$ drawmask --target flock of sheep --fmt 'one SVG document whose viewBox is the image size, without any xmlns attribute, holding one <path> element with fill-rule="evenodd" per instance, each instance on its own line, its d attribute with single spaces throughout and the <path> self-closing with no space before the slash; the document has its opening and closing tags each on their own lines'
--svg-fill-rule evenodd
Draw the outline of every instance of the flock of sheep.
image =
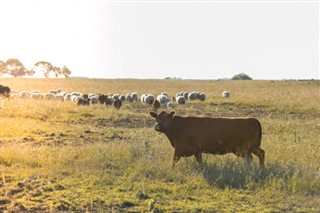
<svg viewBox="0 0 320 213">
<path fill-rule="evenodd" d="M 77 103 L 78 106 L 82 106 L 96 104 L 104 104 L 108 106 L 113 106 L 118 109 L 121 108 L 123 102 L 140 102 L 146 105 L 151 105 L 155 111 L 161 106 L 167 107 L 169 109 L 173 108 L 175 104 L 179 105 L 183 105 L 187 103 L 187 101 L 192 101 L 196 100 L 205 101 L 206 97 L 206 94 L 202 92 L 182 92 L 176 93 L 173 97 L 169 97 L 168 93 L 164 92 L 156 96 L 152 94 L 148 93 L 142 93 L 140 98 L 136 92 L 132 92 L 125 94 L 97 94 L 91 93 L 87 94 L 83 94 L 79 92 L 73 92 L 69 93 L 60 89 L 56 90 L 51 90 L 47 93 L 43 93 L 38 90 L 26 91 L 22 91 L 10 90 L 10 98 L 24 98 L 37 99 L 58 100 L 66 102 L 69 101 Z M 230 95 L 229 91 L 224 91 L 222 94 L 223 97 L 229 97 Z"/>
</svg>

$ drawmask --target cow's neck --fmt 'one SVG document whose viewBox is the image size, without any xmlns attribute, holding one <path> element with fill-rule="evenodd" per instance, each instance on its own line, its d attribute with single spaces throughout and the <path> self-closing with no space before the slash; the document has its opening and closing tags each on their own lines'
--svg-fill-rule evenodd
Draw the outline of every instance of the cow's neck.
<svg viewBox="0 0 320 213">
<path fill-rule="evenodd" d="M 173 147 L 175 147 L 174 140 L 176 138 L 177 134 L 177 129 L 179 129 L 179 128 L 175 122 L 174 122 L 176 117 L 175 117 L 173 118 L 172 118 L 170 123 L 168 124 L 166 128 L 166 129 L 162 132 L 166 135 L 170 142 Z"/>
</svg>

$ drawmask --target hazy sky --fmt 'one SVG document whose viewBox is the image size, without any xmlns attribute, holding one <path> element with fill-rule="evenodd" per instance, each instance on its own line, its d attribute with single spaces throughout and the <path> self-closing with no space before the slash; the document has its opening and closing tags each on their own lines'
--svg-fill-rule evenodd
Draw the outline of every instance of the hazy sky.
<svg viewBox="0 0 320 213">
<path fill-rule="evenodd" d="M 100 78 L 163 78 L 168 76 L 186 79 L 215 79 L 228 77 L 243 72 L 255 79 L 319 79 L 319 1 L 173 1 L 151 1 L 63 0 L 0 0 L 0 60 L 4 61 L 10 58 L 18 58 L 30 70 L 35 62 L 44 60 L 58 66 L 66 65 L 72 72 L 72 76 L 84 76 Z"/>
</svg>

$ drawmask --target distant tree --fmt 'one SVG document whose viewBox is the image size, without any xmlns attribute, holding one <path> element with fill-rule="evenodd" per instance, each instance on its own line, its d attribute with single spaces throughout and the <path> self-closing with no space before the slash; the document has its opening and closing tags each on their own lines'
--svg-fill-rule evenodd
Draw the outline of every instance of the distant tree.
<svg viewBox="0 0 320 213">
<path fill-rule="evenodd" d="M 33 69 L 34 71 L 38 71 L 44 74 L 45 77 L 48 78 L 50 72 L 54 72 L 52 64 L 46 61 L 40 61 L 34 64 L 35 67 Z"/>
<path fill-rule="evenodd" d="M 248 76 L 248 75 L 244 73 L 239 73 L 241 74 L 238 74 L 232 77 L 231 80 L 252 80 L 252 78 Z"/>
<path fill-rule="evenodd" d="M 54 73 L 56 78 L 58 78 L 58 76 L 62 74 L 62 71 L 60 67 L 55 66 L 53 67 L 53 71 Z"/>
<path fill-rule="evenodd" d="M 40 61 L 36 63 L 35 62 L 33 70 L 36 71 L 38 71 L 44 74 L 45 77 L 48 78 L 51 72 L 52 73 L 53 73 L 56 78 L 57 78 L 62 75 L 64 75 L 67 79 L 71 73 L 71 71 L 65 66 L 61 69 L 60 67 L 54 66 L 49 62 L 45 61 Z"/>
<path fill-rule="evenodd" d="M 6 68 L 6 63 L 0 60 L 0 76 L 6 74 L 7 73 Z"/>
<path fill-rule="evenodd" d="M 70 76 L 71 72 L 66 66 L 63 66 L 62 71 L 61 69 L 61 74 L 62 74 L 67 78 Z"/>
<path fill-rule="evenodd" d="M 6 61 L 5 72 L 6 73 L 15 77 L 23 76 L 28 75 L 32 75 L 33 73 L 32 71 L 28 71 L 21 62 L 17 59 L 9 59 Z"/>
</svg>

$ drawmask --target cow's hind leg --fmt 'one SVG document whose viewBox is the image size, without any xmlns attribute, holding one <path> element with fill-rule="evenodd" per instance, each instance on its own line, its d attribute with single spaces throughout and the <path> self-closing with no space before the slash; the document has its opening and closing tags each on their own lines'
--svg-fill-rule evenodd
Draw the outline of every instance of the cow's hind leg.
<svg viewBox="0 0 320 213">
<path fill-rule="evenodd" d="M 198 154 L 194 154 L 194 155 L 196 159 L 199 164 L 203 164 L 202 153 L 196 153 Z"/>
<path fill-rule="evenodd" d="M 257 157 L 258 156 L 260 164 L 260 167 L 263 168 L 264 168 L 264 167 L 265 151 L 262 149 L 258 147 L 252 150 L 253 155 L 254 153 Z"/>
<path fill-rule="evenodd" d="M 246 153 L 244 157 L 245 161 L 248 165 L 250 165 L 253 159 L 253 157 L 251 153 Z"/>
</svg>

